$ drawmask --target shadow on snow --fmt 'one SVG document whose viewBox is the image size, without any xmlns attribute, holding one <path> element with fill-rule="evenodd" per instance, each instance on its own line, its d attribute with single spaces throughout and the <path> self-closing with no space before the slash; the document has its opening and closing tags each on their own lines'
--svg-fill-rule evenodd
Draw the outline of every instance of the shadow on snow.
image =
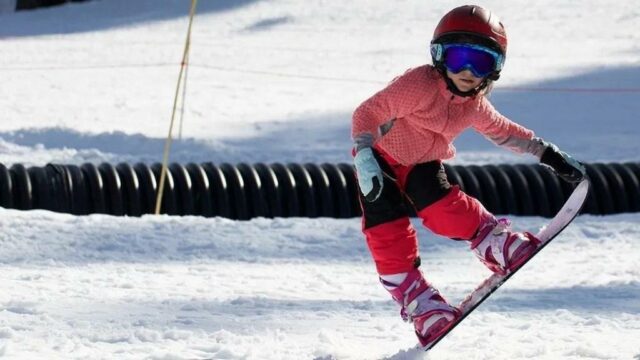
<svg viewBox="0 0 640 360">
<path fill-rule="evenodd" d="M 327 162 L 334 163 L 351 161 L 350 148 L 350 124 L 346 114 L 332 114 L 319 118 L 306 118 L 289 122 L 277 122 L 262 125 L 260 136 L 229 139 L 197 139 L 191 138 L 175 139 L 172 145 L 171 161 L 184 163 L 191 162 L 201 163 L 210 161 L 216 163 L 228 162 L 233 163 L 246 162 L 250 163 L 299 162 Z M 117 162 L 159 162 L 165 142 L 165 138 L 154 138 L 139 134 L 128 134 L 121 132 L 90 134 L 83 133 L 67 128 L 43 128 L 39 129 L 25 129 L 6 132 L 0 132 L 0 139 L 22 146 L 32 147 L 41 146 L 47 149 L 57 149 L 70 148 L 78 150 L 97 150 Z"/>
<path fill-rule="evenodd" d="M 601 314 L 611 312 L 627 312 L 633 314 L 640 314 L 640 304 L 637 300 L 640 296 L 640 282 L 631 282 L 629 283 L 614 283 L 598 286 L 583 286 L 579 285 L 567 287 L 536 289 L 507 289 L 496 296 L 495 305 L 486 306 L 487 309 L 504 312 L 539 310 L 553 311 L 560 310 L 597 312 Z"/>
<path fill-rule="evenodd" d="M 94 1 L 83 3 L 71 3 L 61 6 L 1 15 L 2 28 L 0 30 L 0 37 L 14 37 L 77 33 L 127 26 L 132 26 L 142 23 L 167 20 L 175 18 L 188 16 L 191 2 L 182 0 L 110 0 L 108 1 Z M 254 3 L 260 0 L 211 0 L 198 2 L 197 14 L 221 12 L 233 10 Z"/>
</svg>

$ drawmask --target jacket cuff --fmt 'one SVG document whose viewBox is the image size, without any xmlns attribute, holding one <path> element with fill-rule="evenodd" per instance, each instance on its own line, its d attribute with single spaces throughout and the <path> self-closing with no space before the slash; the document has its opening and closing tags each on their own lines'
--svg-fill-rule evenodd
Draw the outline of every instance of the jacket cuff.
<svg viewBox="0 0 640 360">
<path fill-rule="evenodd" d="M 374 143 L 374 138 L 373 134 L 366 132 L 367 133 L 362 133 L 357 135 L 353 137 L 354 143 L 354 148 L 356 153 L 363 149 L 364 148 L 372 147 Z"/>
</svg>

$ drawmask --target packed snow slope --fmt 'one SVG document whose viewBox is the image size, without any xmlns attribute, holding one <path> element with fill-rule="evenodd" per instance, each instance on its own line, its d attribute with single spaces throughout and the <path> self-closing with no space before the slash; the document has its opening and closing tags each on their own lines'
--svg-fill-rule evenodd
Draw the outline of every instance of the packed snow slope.
<svg viewBox="0 0 640 360">
<path fill-rule="evenodd" d="M 640 359 L 640 214 L 581 217 L 427 355 L 412 348 L 416 342 L 410 326 L 402 322 L 396 308 L 380 285 L 360 231 L 360 219 L 256 219 L 249 221 L 160 216 L 121 218 L 100 215 L 79 217 L 42 211 L 23 212 L 0 209 L 0 356 L 17 359 Z M 355 106 L 407 69 L 427 62 L 429 37 L 442 14 L 461 3 L 410 0 L 353 2 L 262 0 L 201 0 L 195 20 L 185 103 L 181 137 L 173 144 L 172 162 L 350 162 L 350 116 Z M 0 163 L 10 163 L 159 162 L 169 121 L 187 25 L 188 0 L 102 0 L 0 16 Z M 481 1 L 505 22 L 510 40 L 506 67 L 490 99 L 500 111 L 584 161 L 640 161 L 638 151 L 640 100 L 640 12 L 635 1 Z M 447 298 L 457 303 L 489 273 L 461 243 L 434 236 L 417 224 L 425 273 Z M 458 163 L 534 162 L 531 157 L 512 155 L 470 132 L 457 139 Z M 518 228 L 537 231 L 547 220 L 531 217 L 513 219 Z"/>
<path fill-rule="evenodd" d="M 355 107 L 405 70 L 427 62 L 428 43 L 439 18 L 458 2 L 391 1 L 345 2 L 310 1 L 201 0 L 194 25 L 182 139 L 173 146 L 174 161 L 349 161 L 350 116 Z M 186 31 L 188 6 L 184 0 L 105 0 L 0 16 L 0 75 L 3 79 L 0 101 L 3 117 L 0 127 L 0 162 L 21 161 L 27 163 L 102 161 L 158 161 L 166 137 Z M 506 25 L 509 37 L 508 60 L 491 99 L 500 111 L 584 160 L 637 160 L 640 66 L 637 2 L 633 1 L 591 1 L 584 2 L 562 1 L 486 1 L 481 3 L 499 14 Z M 466 134 L 458 140 L 459 162 L 526 161 L 506 153 L 479 137 Z"/>
<path fill-rule="evenodd" d="M 423 354 L 410 348 L 416 343 L 410 326 L 402 322 L 395 307 L 378 283 L 356 220 L 308 219 L 258 219 L 246 222 L 191 217 L 181 218 L 147 216 L 140 219 L 102 216 L 76 217 L 39 211 L 29 212 L 1 211 L 0 334 L 1 350 L 8 358 L 253 359 L 421 359 Z M 432 351 L 431 359 L 632 359 L 640 354 L 640 280 L 640 243 L 639 214 L 604 217 L 582 216 Z M 421 230 L 423 270 L 449 299 L 458 302 L 489 273 L 461 243 L 444 240 Z M 544 221 L 538 218 L 520 218 L 517 225 L 536 230 Z"/>
</svg>

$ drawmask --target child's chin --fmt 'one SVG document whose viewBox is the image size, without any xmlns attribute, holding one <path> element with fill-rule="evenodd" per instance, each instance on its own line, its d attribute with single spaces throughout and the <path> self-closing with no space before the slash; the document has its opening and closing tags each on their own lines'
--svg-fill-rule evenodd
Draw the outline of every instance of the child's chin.
<svg viewBox="0 0 640 360">
<path fill-rule="evenodd" d="M 461 92 L 466 92 L 470 91 L 474 89 L 474 87 L 470 87 L 464 86 L 466 87 L 461 87 L 456 85 L 456 88 Z"/>
</svg>

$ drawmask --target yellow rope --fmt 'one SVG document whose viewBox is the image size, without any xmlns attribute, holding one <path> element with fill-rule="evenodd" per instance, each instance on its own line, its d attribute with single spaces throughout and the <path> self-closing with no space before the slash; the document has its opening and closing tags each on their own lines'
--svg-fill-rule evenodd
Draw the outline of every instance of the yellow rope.
<svg viewBox="0 0 640 360">
<path fill-rule="evenodd" d="M 187 53 L 184 77 L 182 91 L 180 111 L 179 131 L 178 138 L 182 140 L 183 129 L 184 117 L 186 105 L 187 84 L 189 71 L 189 53 Z"/>
<path fill-rule="evenodd" d="M 162 166 L 156 201 L 155 213 L 157 216 L 160 212 L 162 201 L 162 196 L 166 179 L 167 168 L 172 139 L 172 134 L 176 112 L 181 83 L 182 83 L 183 74 L 187 65 L 187 59 L 189 51 L 191 35 L 191 31 L 197 3 L 198 0 L 191 0 L 191 7 L 189 17 L 189 23 L 183 56 L 176 89 L 168 136 L 165 142 Z"/>
</svg>

